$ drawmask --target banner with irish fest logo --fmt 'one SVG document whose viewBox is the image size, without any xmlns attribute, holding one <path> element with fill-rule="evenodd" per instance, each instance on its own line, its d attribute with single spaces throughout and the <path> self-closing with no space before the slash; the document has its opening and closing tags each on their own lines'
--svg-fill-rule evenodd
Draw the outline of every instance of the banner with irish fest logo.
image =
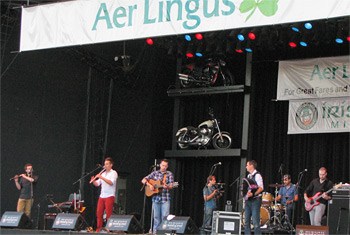
<svg viewBox="0 0 350 235">
<path fill-rule="evenodd" d="M 344 97 L 340 98 L 316 99 L 294 100 L 289 101 L 289 111 L 288 130 L 288 134 L 297 134 L 320 133 L 345 132 L 350 132 L 350 97 Z"/>
<path fill-rule="evenodd" d="M 332 57 L 290 61 L 280 61 L 279 64 L 278 78 L 277 95 L 277 100 L 309 99 L 313 98 L 341 97 L 350 96 L 350 55 L 345 56 Z"/>
</svg>

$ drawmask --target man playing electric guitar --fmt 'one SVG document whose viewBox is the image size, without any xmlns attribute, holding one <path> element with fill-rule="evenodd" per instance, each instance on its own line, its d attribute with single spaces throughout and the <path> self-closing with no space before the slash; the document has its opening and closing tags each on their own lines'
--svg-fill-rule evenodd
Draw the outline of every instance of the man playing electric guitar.
<svg viewBox="0 0 350 235">
<path fill-rule="evenodd" d="M 321 226 L 321 221 L 326 209 L 327 201 L 331 199 L 331 196 L 326 193 L 326 191 L 328 191 L 333 188 L 333 183 L 329 180 L 327 178 L 327 170 L 324 166 L 319 169 L 319 178 L 314 179 L 309 185 L 306 189 L 304 193 L 304 197 L 306 205 L 316 203 L 308 196 L 315 197 L 313 196 L 320 192 L 322 193 L 322 197 L 318 200 L 319 204 L 318 205 L 313 207 L 309 212 L 310 219 L 311 225 L 320 226 Z"/>
<path fill-rule="evenodd" d="M 161 223 L 163 218 L 169 215 L 170 211 L 170 193 L 169 189 L 172 189 L 173 187 L 174 180 L 172 172 L 167 171 L 168 165 L 168 159 L 163 159 L 160 164 L 160 169 L 151 173 L 147 176 L 143 178 L 141 182 L 151 189 L 152 191 L 156 190 L 154 186 L 148 181 L 152 180 L 150 179 L 162 182 L 162 189 L 160 193 L 156 194 L 152 197 L 153 209 L 154 213 L 153 228 L 153 233 L 155 233 L 158 227 Z"/>
</svg>

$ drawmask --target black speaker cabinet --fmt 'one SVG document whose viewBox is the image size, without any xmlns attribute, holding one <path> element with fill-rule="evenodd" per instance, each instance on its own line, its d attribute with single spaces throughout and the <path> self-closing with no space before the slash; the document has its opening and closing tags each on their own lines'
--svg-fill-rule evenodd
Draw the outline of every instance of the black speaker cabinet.
<svg viewBox="0 0 350 235">
<path fill-rule="evenodd" d="M 190 217 L 185 217 L 177 216 L 168 221 L 165 217 L 157 230 L 157 234 L 173 233 L 180 234 L 199 234 L 199 229 Z"/>
<path fill-rule="evenodd" d="M 350 234 L 350 221 L 349 212 L 350 198 L 348 197 L 338 197 L 334 196 L 328 203 L 329 207 L 328 208 L 328 212 L 327 219 L 328 217 L 329 234 Z"/>
<path fill-rule="evenodd" d="M 3 215 L 0 222 L 0 226 L 2 227 L 15 228 L 28 229 L 32 228 L 32 223 L 31 221 L 25 213 L 21 212 L 16 212 L 6 211 Z"/>
<path fill-rule="evenodd" d="M 84 229 L 88 226 L 87 225 L 85 221 L 81 216 L 80 214 L 68 213 L 59 213 L 56 217 L 52 226 L 52 229 L 63 230 L 72 230 L 79 231 Z"/>
<path fill-rule="evenodd" d="M 134 215 L 111 215 L 107 222 L 106 227 L 108 229 L 111 231 L 123 231 L 123 232 L 135 234 L 142 233 L 142 227 L 138 220 L 136 219 Z"/>
</svg>

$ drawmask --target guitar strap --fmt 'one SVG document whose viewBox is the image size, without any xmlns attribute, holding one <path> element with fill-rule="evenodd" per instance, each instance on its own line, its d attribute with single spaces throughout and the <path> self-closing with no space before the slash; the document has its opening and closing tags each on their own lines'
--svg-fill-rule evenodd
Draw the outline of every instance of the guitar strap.
<svg viewBox="0 0 350 235">
<path fill-rule="evenodd" d="M 163 179 L 162 184 L 165 184 L 166 179 L 166 175 L 165 173 Z"/>
</svg>

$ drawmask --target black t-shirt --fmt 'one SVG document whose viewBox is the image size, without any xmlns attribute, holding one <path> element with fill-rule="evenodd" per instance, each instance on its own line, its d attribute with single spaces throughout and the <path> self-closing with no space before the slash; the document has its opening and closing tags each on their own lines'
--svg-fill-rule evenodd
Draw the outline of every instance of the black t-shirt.
<svg viewBox="0 0 350 235">
<path fill-rule="evenodd" d="M 322 193 L 327 191 L 333 187 L 333 185 L 332 181 L 328 180 L 329 179 L 325 180 L 321 185 L 320 180 L 320 178 L 317 178 L 313 180 L 306 189 L 304 193 L 305 193 L 309 196 L 307 197 L 313 197 L 316 193 L 321 192 L 323 192 Z M 323 204 L 327 205 L 327 200 L 326 200 L 321 197 L 318 201 Z M 331 195 L 331 191 L 327 194 L 330 196 Z"/>
<path fill-rule="evenodd" d="M 21 189 L 19 198 L 22 199 L 31 199 L 31 182 L 26 179 L 23 177 L 21 177 L 19 181 L 19 183 L 21 187 Z M 33 186 L 33 191 L 35 186 L 38 179 L 38 176 L 34 175 L 30 178 L 32 178 L 34 179 Z"/>
</svg>

